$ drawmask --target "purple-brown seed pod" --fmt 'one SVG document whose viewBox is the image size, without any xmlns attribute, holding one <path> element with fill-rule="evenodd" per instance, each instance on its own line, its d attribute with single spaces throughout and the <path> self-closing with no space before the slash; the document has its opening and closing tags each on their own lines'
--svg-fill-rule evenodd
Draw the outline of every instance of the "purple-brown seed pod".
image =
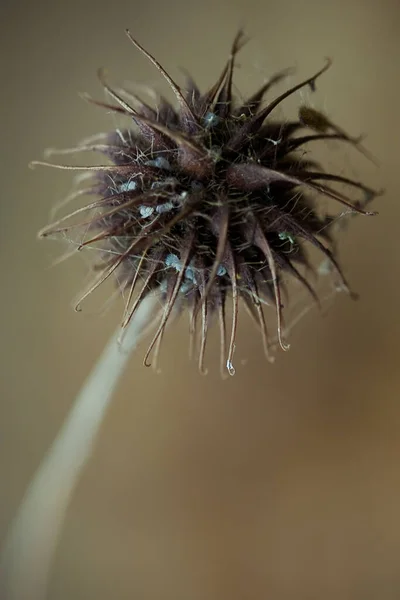
<svg viewBox="0 0 400 600">
<path fill-rule="evenodd" d="M 276 306 L 278 339 L 282 349 L 288 349 L 283 336 L 282 294 L 286 275 L 299 281 L 318 304 L 317 294 L 304 273 L 311 266 L 305 250 L 307 244 L 316 247 L 332 265 L 341 288 L 351 292 L 337 260 L 331 234 L 332 225 L 339 214 L 321 215 L 314 198 L 316 193 L 336 201 L 340 211 L 372 215 L 365 207 L 378 193 L 360 183 L 325 171 L 306 155 L 305 149 L 316 140 L 336 139 L 352 145 L 367 155 L 359 140 L 348 135 L 322 114 L 307 106 L 300 106 L 297 120 L 286 122 L 275 119 L 274 110 L 288 97 L 305 86 L 314 91 L 316 80 L 330 67 L 330 60 L 316 73 L 267 103 L 263 100 L 274 85 L 282 80 L 287 72 L 278 73 L 242 104 L 235 101 L 231 92 L 235 57 L 243 44 L 243 34 L 240 30 L 232 45 L 229 59 L 217 81 L 203 94 L 190 77 L 184 88 L 177 85 L 159 63 L 127 32 L 129 39 L 157 68 L 176 96 L 176 108 L 162 98 L 158 106 L 152 107 L 131 95 L 117 93 L 106 83 L 103 71 L 98 72 L 101 82 L 116 104 L 90 100 L 95 104 L 123 115 L 130 123 L 126 129 L 114 131 L 100 142 L 79 146 L 76 151 L 91 150 L 104 154 L 111 164 L 87 167 L 54 166 L 67 169 L 82 169 L 93 173 L 88 193 L 98 194 L 101 198 L 64 217 L 41 232 L 42 237 L 62 233 L 85 224 L 87 233 L 79 248 L 102 242 L 99 273 L 82 300 L 115 272 L 128 299 L 122 325 L 125 329 L 143 299 L 156 290 L 162 299 L 163 311 L 144 361 L 148 365 L 151 352 L 157 347 L 173 310 L 187 307 L 190 312 L 190 333 L 194 336 L 197 320 L 201 321 L 199 364 L 202 371 L 210 315 L 217 314 L 221 333 L 221 365 L 233 374 L 232 360 L 235 344 L 239 299 L 243 301 L 261 330 L 265 352 L 269 356 L 269 342 L 262 304 L 271 302 Z M 234 308 L 227 349 L 225 306 L 229 297 Z M 336 188 L 335 183 L 347 187 L 361 195 L 355 200 Z M 68 220 L 77 215 L 86 215 L 82 223 L 69 224 Z"/>
</svg>

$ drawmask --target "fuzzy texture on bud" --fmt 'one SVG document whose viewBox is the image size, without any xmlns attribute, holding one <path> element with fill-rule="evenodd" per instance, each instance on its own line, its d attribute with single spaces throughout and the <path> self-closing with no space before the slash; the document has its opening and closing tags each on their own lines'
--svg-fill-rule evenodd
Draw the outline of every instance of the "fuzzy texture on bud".
<svg viewBox="0 0 400 600">
<path fill-rule="evenodd" d="M 149 364 L 150 353 L 159 346 L 162 335 L 174 309 L 189 308 L 192 336 L 197 322 L 201 321 L 199 364 L 202 371 L 210 316 L 217 314 L 221 333 L 221 364 L 232 374 L 239 302 L 241 298 L 261 330 L 265 352 L 269 356 L 269 342 L 262 305 L 272 303 L 276 306 L 278 340 L 283 349 L 288 349 L 284 337 L 282 296 L 285 276 L 296 278 L 318 304 L 316 292 L 304 273 L 310 266 L 305 247 L 307 243 L 319 250 L 330 263 L 342 288 L 350 290 L 338 263 L 330 228 L 338 214 L 320 216 L 315 206 L 315 194 L 334 199 L 342 212 L 369 214 L 365 206 L 377 193 L 360 183 L 325 171 L 306 155 L 305 148 L 317 140 L 334 139 L 349 143 L 366 154 L 359 140 L 348 135 L 322 114 L 307 106 L 300 106 L 297 120 L 284 122 L 274 119 L 274 111 L 282 101 L 305 86 L 314 91 L 316 81 L 330 66 L 330 60 L 318 72 L 267 103 L 263 100 L 272 87 L 287 75 L 287 71 L 276 74 L 245 102 L 239 103 L 232 97 L 232 81 L 235 57 L 243 44 L 243 35 L 240 31 L 233 42 L 229 59 L 217 81 L 203 94 L 190 77 L 183 88 L 177 85 L 158 62 L 127 32 L 129 39 L 157 68 L 175 94 L 176 108 L 163 98 L 154 108 L 133 95 L 110 89 L 101 70 L 99 76 L 104 88 L 117 104 L 88 100 L 125 117 L 135 126 L 113 132 L 98 143 L 85 143 L 74 150 L 102 152 L 111 164 L 88 167 L 53 166 L 90 171 L 92 185 L 87 192 L 101 195 L 99 199 L 60 219 L 42 231 L 42 236 L 62 233 L 77 225 L 68 225 L 68 219 L 85 213 L 86 236 L 79 248 L 102 242 L 100 272 L 81 300 L 115 272 L 128 298 L 122 326 L 126 328 L 146 294 L 158 292 L 163 306 L 155 333 L 145 358 L 145 364 Z M 229 297 L 234 307 L 227 347 L 225 306 Z M 362 195 L 356 202 L 335 188 L 335 184 L 342 184 Z"/>
</svg>

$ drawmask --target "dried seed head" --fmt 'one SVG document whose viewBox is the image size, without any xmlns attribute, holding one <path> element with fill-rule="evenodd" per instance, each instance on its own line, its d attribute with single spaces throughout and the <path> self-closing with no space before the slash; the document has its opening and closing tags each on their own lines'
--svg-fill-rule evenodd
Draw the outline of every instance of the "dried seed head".
<svg viewBox="0 0 400 600">
<path fill-rule="evenodd" d="M 191 335 L 195 329 L 197 318 L 201 319 L 200 367 L 202 371 L 209 316 L 216 312 L 220 323 L 222 364 L 232 375 L 239 297 L 260 326 L 267 357 L 269 344 L 262 304 L 270 300 L 276 307 L 278 340 L 283 349 L 289 348 L 283 338 L 282 293 L 283 275 L 288 274 L 300 282 L 317 303 L 316 292 L 300 270 L 309 265 L 305 250 L 306 242 L 318 249 L 329 262 L 345 290 L 350 291 L 336 258 L 330 234 L 335 215 L 320 216 L 310 195 L 315 193 L 336 200 L 342 210 L 370 215 L 365 206 L 377 193 L 360 183 L 322 171 L 318 164 L 305 158 L 304 148 L 316 140 L 335 139 L 351 144 L 366 154 L 359 140 L 351 137 L 320 113 L 307 106 L 300 106 L 298 120 L 283 123 L 273 118 L 274 109 L 285 99 L 306 85 L 315 90 L 315 82 L 330 66 L 330 60 L 316 73 L 265 105 L 265 94 L 288 73 L 278 73 L 244 103 L 238 104 L 232 96 L 232 80 L 235 56 L 244 43 L 241 30 L 233 42 L 229 59 L 216 83 L 204 94 L 189 77 L 185 89 L 176 84 L 157 61 L 140 46 L 127 30 L 128 38 L 157 68 L 176 96 L 177 108 L 163 99 L 154 109 L 131 94 L 115 92 L 107 83 L 103 71 L 98 72 L 101 82 L 116 105 L 88 99 L 93 103 L 125 116 L 134 126 L 66 151 L 96 151 L 105 155 L 111 164 L 88 167 L 51 166 L 88 171 L 92 180 L 89 191 L 101 197 L 41 231 L 41 237 L 67 231 L 73 227 L 68 220 L 78 214 L 89 214 L 83 221 L 87 233 L 79 248 L 103 242 L 100 274 L 81 300 L 116 272 L 128 298 L 123 324 L 125 329 L 145 295 L 157 290 L 163 301 L 163 309 L 158 326 L 145 358 L 146 365 L 153 348 L 157 348 L 173 309 L 187 306 L 191 312 Z M 227 351 L 225 345 L 225 302 L 230 296 L 233 304 L 233 318 Z M 361 193 L 363 197 L 355 202 L 330 184 L 342 184 Z"/>
</svg>

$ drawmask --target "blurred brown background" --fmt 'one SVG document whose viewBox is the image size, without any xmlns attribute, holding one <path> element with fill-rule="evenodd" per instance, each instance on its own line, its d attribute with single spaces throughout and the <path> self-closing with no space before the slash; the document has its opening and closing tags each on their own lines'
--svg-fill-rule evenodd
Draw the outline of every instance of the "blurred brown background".
<svg viewBox="0 0 400 600">
<path fill-rule="evenodd" d="M 376 202 L 379 217 L 355 219 L 341 242 L 341 256 L 347 276 L 362 297 L 357 304 L 339 295 L 326 318 L 310 313 L 291 334 L 291 352 L 279 354 L 273 367 L 265 362 L 260 341 L 246 315 L 241 314 L 235 377 L 220 381 L 217 336 L 212 332 L 207 357 L 210 374 L 203 378 L 187 357 L 188 339 L 186 318 L 169 330 L 161 354 L 161 375 L 141 366 L 141 351 L 134 357 L 105 422 L 91 462 L 72 501 L 54 565 L 49 593 L 51 599 L 229 600 L 256 599 L 391 599 L 400 597 L 400 504 L 399 243 L 398 163 L 400 131 L 398 66 L 400 61 L 400 9 L 397 1 L 315 1 L 205 0 L 201 3 L 179 1 L 138 3 L 134 0 L 32 3 L 26 0 L 1 8 L 2 117 L 1 208 L 1 494 L 0 535 L 4 533 L 30 479 L 69 410 L 76 393 L 119 319 L 120 303 L 104 315 L 91 308 L 75 315 L 70 303 L 84 281 L 87 264 L 79 257 L 52 269 L 51 262 L 65 249 L 54 242 L 36 242 L 36 231 L 47 223 L 50 207 L 68 192 L 71 176 L 62 172 L 27 169 L 27 164 L 49 146 L 67 147 L 86 136 L 112 128 L 112 117 L 80 101 L 77 90 L 103 97 L 95 74 L 98 66 L 109 66 L 113 81 L 136 80 L 165 89 L 154 68 L 132 48 L 123 32 L 126 26 L 179 79 L 179 67 L 186 67 L 205 88 L 223 67 L 234 32 L 243 24 L 251 40 L 240 56 L 235 79 L 241 92 L 248 93 L 275 71 L 291 64 L 298 67 L 295 81 L 319 68 L 325 55 L 334 57 L 333 68 L 321 80 L 312 101 L 351 133 L 368 132 L 368 146 L 383 164 L 378 170 L 350 149 L 342 155 L 356 177 L 376 187 L 384 186 L 387 194 Z"/>
</svg>

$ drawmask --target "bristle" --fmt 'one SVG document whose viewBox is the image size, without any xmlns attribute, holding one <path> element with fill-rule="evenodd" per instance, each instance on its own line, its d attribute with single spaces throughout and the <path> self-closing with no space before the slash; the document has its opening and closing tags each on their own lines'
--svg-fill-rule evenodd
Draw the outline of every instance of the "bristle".
<svg viewBox="0 0 400 600">
<path fill-rule="evenodd" d="M 180 269 L 175 277 L 173 285 L 169 295 L 167 297 L 164 314 L 151 343 L 145 356 L 144 363 L 147 364 L 147 360 L 151 352 L 159 337 L 163 332 L 176 301 L 180 288 L 182 284 L 186 269 L 193 254 L 194 250 L 195 234 L 191 231 L 186 240 L 184 240 L 184 252 L 181 258 Z"/>
<path fill-rule="evenodd" d="M 248 118 L 252 116 L 257 113 L 266 94 L 270 89 L 272 87 L 277 84 L 294 71 L 292 68 L 287 68 L 271 77 L 258 91 L 246 100 L 244 104 L 237 109 L 234 114 L 239 118 L 243 118 L 244 117 Z"/>
<path fill-rule="evenodd" d="M 153 260 L 145 273 L 145 278 L 142 287 L 128 313 L 126 314 L 122 323 L 122 329 L 126 329 L 133 317 L 136 311 L 144 297 L 151 291 L 152 288 L 151 283 L 156 280 L 156 273 L 159 267 L 158 263 L 162 256 L 162 251 L 158 250 Z M 135 276 L 138 275 L 142 275 L 138 269 L 139 265 L 135 272 Z"/>
<path fill-rule="evenodd" d="M 226 375 L 226 364 L 225 360 L 226 354 L 226 333 L 225 310 L 225 301 L 222 290 L 217 288 L 216 295 L 216 300 L 218 315 L 220 334 L 220 366 L 221 376 L 224 378 Z"/>
<path fill-rule="evenodd" d="M 128 29 L 126 29 L 126 33 L 131 42 L 151 61 L 166 80 L 174 93 L 180 105 L 182 117 L 182 122 L 186 131 L 189 133 L 194 133 L 198 130 L 197 119 L 189 105 L 180 88 L 168 74 L 158 61 L 135 40 Z"/>
<path fill-rule="evenodd" d="M 316 79 L 320 77 L 331 65 L 331 61 L 328 59 L 326 65 L 311 77 L 294 86 L 279 96 L 264 108 L 248 119 L 231 138 L 227 144 L 230 149 L 238 151 L 246 142 L 249 137 L 257 133 L 260 129 L 265 120 L 272 112 L 275 108 L 291 95 L 302 88 L 313 83 L 314 84 Z"/>
<path fill-rule="evenodd" d="M 204 375 L 208 372 L 204 365 L 205 352 L 207 337 L 208 329 L 209 301 L 205 294 L 205 282 L 204 273 L 200 273 L 199 281 L 198 286 L 200 294 L 201 300 L 201 334 L 200 338 L 199 359 L 199 372 Z"/>
<path fill-rule="evenodd" d="M 237 280 L 240 276 L 238 273 L 233 252 L 229 243 L 226 244 L 226 267 L 230 280 L 232 295 L 232 320 L 230 341 L 229 343 L 227 361 L 227 368 L 230 375 L 235 375 L 235 369 L 233 365 L 233 355 L 235 350 L 235 346 L 237 327 L 239 304 L 239 298 Z"/>
</svg>

